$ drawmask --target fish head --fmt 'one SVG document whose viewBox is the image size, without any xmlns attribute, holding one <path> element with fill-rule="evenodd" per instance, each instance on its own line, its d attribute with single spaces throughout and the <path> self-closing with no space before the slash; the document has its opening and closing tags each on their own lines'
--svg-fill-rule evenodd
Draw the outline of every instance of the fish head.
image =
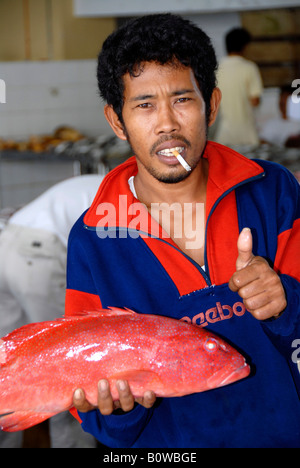
<svg viewBox="0 0 300 468">
<path fill-rule="evenodd" d="M 250 372 L 250 368 L 245 359 L 238 351 L 222 339 L 206 330 L 200 329 L 202 333 L 199 333 L 198 339 L 189 344 L 184 351 L 185 356 L 184 359 L 186 363 L 182 369 L 182 378 L 187 386 L 189 382 L 189 391 L 200 392 L 224 386 L 244 378 L 248 376 Z"/>
</svg>

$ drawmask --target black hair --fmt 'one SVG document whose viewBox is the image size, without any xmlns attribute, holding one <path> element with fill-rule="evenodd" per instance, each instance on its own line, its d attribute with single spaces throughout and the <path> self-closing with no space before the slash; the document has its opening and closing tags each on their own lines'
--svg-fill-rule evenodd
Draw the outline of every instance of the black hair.
<svg viewBox="0 0 300 468">
<path fill-rule="evenodd" d="M 250 33 L 245 29 L 243 28 L 234 28 L 226 34 L 225 41 L 227 53 L 241 53 L 246 46 L 246 45 L 250 43 L 252 38 Z"/>
<path fill-rule="evenodd" d="M 286 94 L 290 95 L 292 94 L 294 90 L 291 85 L 287 84 L 280 86 L 280 94 Z"/>
<path fill-rule="evenodd" d="M 178 62 L 185 66 L 190 67 L 193 71 L 206 105 L 206 112 L 207 122 L 210 112 L 210 100 L 213 90 L 216 85 L 216 79 L 217 61 L 214 49 L 207 34 L 188 20 L 176 15 L 167 13 L 143 16 L 129 21 L 111 34 L 105 41 L 98 57 L 97 77 L 100 95 L 114 110 L 123 124 L 122 114 L 124 86 L 122 77 L 128 72 L 132 77 L 141 74 L 143 62 L 155 62 L 161 64 L 174 63 Z"/>
</svg>

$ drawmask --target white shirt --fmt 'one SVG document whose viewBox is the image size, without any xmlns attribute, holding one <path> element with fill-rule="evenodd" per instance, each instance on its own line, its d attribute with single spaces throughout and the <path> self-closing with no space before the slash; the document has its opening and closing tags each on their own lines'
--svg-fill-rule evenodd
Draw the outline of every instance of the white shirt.
<svg viewBox="0 0 300 468">
<path fill-rule="evenodd" d="M 79 217 L 91 204 L 103 179 L 100 175 L 89 174 L 68 179 L 56 184 L 31 202 L 13 214 L 9 220 L 9 224 L 19 225 L 44 230 L 56 234 L 66 247 L 70 230 Z"/>
<path fill-rule="evenodd" d="M 271 144 L 283 147 L 290 136 L 297 135 L 300 133 L 300 123 L 296 121 L 286 120 L 282 118 L 274 118 L 267 121 L 263 127 L 260 132 L 260 139 Z"/>
<path fill-rule="evenodd" d="M 240 56 L 228 56 L 221 60 L 218 74 L 217 75 L 218 85 L 222 93 L 222 98 L 220 106 L 220 118 L 218 127 L 216 133 L 215 140 L 220 143 L 226 145 L 255 145 L 259 144 L 259 140 L 256 128 L 253 107 L 250 102 L 250 98 L 260 97 L 263 90 L 263 86 L 260 73 L 256 64 Z"/>
</svg>

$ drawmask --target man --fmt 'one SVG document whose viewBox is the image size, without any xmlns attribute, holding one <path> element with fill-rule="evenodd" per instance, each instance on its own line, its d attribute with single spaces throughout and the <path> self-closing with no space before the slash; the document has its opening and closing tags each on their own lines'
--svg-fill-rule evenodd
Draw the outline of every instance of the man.
<svg viewBox="0 0 300 468">
<path fill-rule="evenodd" d="M 196 323 L 221 335 L 247 356 L 252 370 L 251 376 L 232 385 L 180 398 L 156 399 L 152 388 L 145 388 L 144 398 L 134 399 L 127 379 L 118 380 L 119 401 L 113 402 L 106 376 L 99 376 L 97 407 L 92 407 L 79 385 L 72 399 L 83 428 L 109 447 L 231 447 L 300 446 L 300 404 L 293 378 L 299 378 L 297 366 L 290 357 L 299 334 L 300 269 L 297 257 L 300 234 L 299 207 L 299 186 L 291 174 L 279 166 L 251 161 L 225 147 L 207 141 L 207 127 L 215 121 L 221 95 L 215 84 L 216 57 L 209 38 L 193 24 L 179 17 L 167 14 L 142 17 L 119 29 L 107 39 L 99 56 L 98 79 L 101 94 L 106 99 L 105 116 L 117 135 L 131 143 L 135 156 L 109 173 L 103 182 L 91 207 L 74 226 L 69 239 L 67 276 L 66 315 L 112 306 L 129 308 L 139 313 L 163 315 Z M 182 165 L 172 153 L 175 148 L 186 162 Z M 180 209 L 166 217 L 168 207 L 175 206 Z M 178 222 L 177 213 L 184 215 Z M 134 210 L 139 205 L 140 215 Z"/>
<path fill-rule="evenodd" d="M 226 43 L 227 56 L 221 60 L 218 75 L 218 84 L 222 93 L 222 100 L 220 108 L 220 116 L 217 129 L 216 130 L 215 141 L 229 146 L 242 145 L 259 145 L 259 139 L 256 126 L 254 110 L 259 104 L 263 88 L 261 76 L 257 65 L 244 57 L 246 47 L 251 42 L 251 37 L 247 30 L 240 28 L 235 28 L 226 35 L 225 41 Z"/>
</svg>

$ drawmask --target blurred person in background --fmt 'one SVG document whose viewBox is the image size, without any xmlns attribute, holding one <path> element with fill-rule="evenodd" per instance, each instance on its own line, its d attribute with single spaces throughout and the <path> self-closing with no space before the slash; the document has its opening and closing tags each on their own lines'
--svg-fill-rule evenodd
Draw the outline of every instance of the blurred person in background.
<svg viewBox="0 0 300 468">
<path fill-rule="evenodd" d="M 263 85 L 260 73 L 256 64 L 248 60 L 244 57 L 245 49 L 251 40 L 251 36 L 248 31 L 242 28 L 235 28 L 226 35 L 225 41 L 226 43 L 227 56 L 220 61 L 219 71 L 217 77 L 219 87 L 222 93 L 222 99 L 220 107 L 220 115 L 214 139 L 219 143 L 230 146 L 255 145 L 259 145 L 259 137 L 256 127 L 254 110 L 260 103 L 261 96 L 263 91 Z"/>
<path fill-rule="evenodd" d="M 0 337 L 4 336 L 19 327 L 32 322 L 38 322 L 55 319 L 64 315 L 66 279 L 66 261 L 68 236 L 72 226 L 78 218 L 90 205 L 102 180 L 102 176 L 89 174 L 71 178 L 63 181 L 53 186 L 31 202 L 15 212 L 9 219 L 0 236 Z M 95 447 L 96 443 L 93 437 L 83 432 L 69 413 L 65 412 L 50 419 L 50 433 L 51 447 Z M 7 433 L 0 431 L 0 448 L 22 447 L 23 432 Z"/>
<path fill-rule="evenodd" d="M 279 104 L 280 117 L 275 117 L 267 121 L 263 126 L 260 132 L 260 136 L 261 142 L 282 147 L 300 147 L 300 103 L 293 102 L 292 97 L 294 90 L 290 85 L 288 85 L 281 87 L 280 92 L 278 106 Z"/>
</svg>

